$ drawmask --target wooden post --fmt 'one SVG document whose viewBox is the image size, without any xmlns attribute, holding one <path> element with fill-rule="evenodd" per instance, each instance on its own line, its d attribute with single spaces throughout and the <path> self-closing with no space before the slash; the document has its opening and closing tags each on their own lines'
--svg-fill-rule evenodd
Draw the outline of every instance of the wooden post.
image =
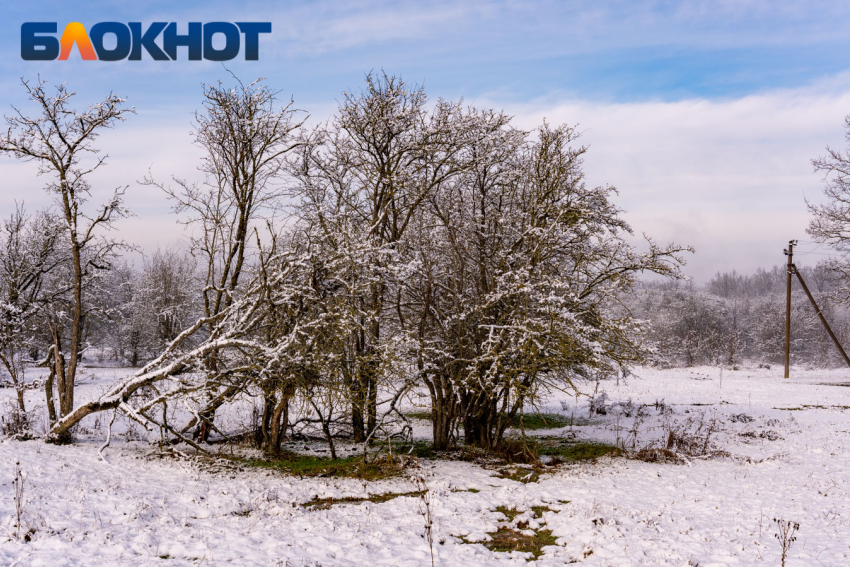
<svg viewBox="0 0 850 567">
<path fill-rule="evenodd" d="M 838 340 L 831 329 L 804 281 L 798 269 L 792 265 L 792 270 L 797 276 L 803 288 L 814 308 L 817 314 L 827 331 L 830 337 L 843 357 L 846 363 L 850 366 L 850 358 L 845 352 Z"/>
<path fill-rule="evenodd" d="M 784 378 L 789 378 L 790 366 L 790 343 L 791 321 L 791 291 L 792 279 L 793 263 L 792 263 L 794 240 L 790 240 L 788 249 L 784 251 L 788 258 L 787 265 L 787 283 L 786 306 L 785 337 L 785 357 Z"/>
</svg>

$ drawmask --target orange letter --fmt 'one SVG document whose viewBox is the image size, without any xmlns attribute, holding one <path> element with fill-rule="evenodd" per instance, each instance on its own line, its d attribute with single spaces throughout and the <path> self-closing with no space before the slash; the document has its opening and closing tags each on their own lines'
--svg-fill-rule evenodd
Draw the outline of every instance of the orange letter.
<svg viewBox="0 0 850 567">
<path fill-rule="evenodd" d="M 74 43 L 76 43 L 83 60 L 97 60 L 93 46 L 82 23 L 76 22 L 68 23 L 60 39 L 61 49 L 59 60 L 67 60 L 69 56 Z"/>
</svg>

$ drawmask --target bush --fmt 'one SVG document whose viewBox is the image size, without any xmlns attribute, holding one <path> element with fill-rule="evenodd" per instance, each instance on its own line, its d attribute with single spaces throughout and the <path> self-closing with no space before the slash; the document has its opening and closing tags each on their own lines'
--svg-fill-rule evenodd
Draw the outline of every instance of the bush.
<svg viewBox="0 0 850 567">
<path fill-rule="evenodd" d="M 0 434 L 7 437 L 12 437 L 28 439 L 32 437 L 31 428 L 32 418 L 28 413 L 21 411 L 19 407 L 11 402 L 7 402 L 6 407 L 6 411 L 0 418 Z"/>
</svg>

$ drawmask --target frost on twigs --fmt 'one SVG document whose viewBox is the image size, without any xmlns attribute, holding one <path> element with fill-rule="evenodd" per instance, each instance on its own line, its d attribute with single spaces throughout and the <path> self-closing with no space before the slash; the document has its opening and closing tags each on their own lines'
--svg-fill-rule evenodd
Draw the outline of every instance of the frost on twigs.
<svg viewBox="0 0 850 567">
<path fill-rule="evenodd" d="M 646 235 L 640 247 L 630 245 L 632 231 L 615 202 L 617 191 L 611 186 L 588 186 L 582 169 L 586 151 L 574 126 L 542 124 L 531 132 L 516 128 L 507 114 L 440 99 L 430 104 L 423 88 L 385 74 L 368 74 L 362 92 L 345 94 L 334 117 L 305 133 L 291 106 L 276 107 L 274 92 L 257 83 L 230 88 L 204 87 L 204 109 L 195 116 L 194 139 L 203 151 L 199 184 L 173 179 L 173 186 L 145 180 L 167 192 L 184 221 L 196 227 L 190 249 L 202 265 L 197 300 L 201 314 L 179 333 L 169 324 L 168 340 L 145 367 L 92 401 L 61 413 L 49 435 L 63 439 L 87 415 L 113 409 L 170 442 L 183 442 L 204 451 L 208 443 L 242 437 L 275 454 L 285 435 L 322 435 L 333 459 L 338 438 L 349 438 L 362 447 L 364 457 L 376 442 L 410 437 L 412 428 L 398 406 L 415 389 L 427 395 L 435 451 L 446 451 L 462 443 L 489 452 L 511 444 L 505 433 L 516 425 L 524 435 L 524 411 L 549 391 L 574 391 L 576 382 L 622 374 L 653 356 L 643 325 L 621 303 L 643 272 L 678 279 L 688 246 L 660 245 Z M 237 406 L 240 400 L 252 400 L 249 426 L 234 434 L 215 417 L 221 408 Z M 287 202 L 289 217 L 277 227 L 271 219 Z M 610 404 L 596 399 L 590 413 L 603 416 Z M 531 460 L 532 454 L 507 448 L 512 460 Z"/>
</svg>

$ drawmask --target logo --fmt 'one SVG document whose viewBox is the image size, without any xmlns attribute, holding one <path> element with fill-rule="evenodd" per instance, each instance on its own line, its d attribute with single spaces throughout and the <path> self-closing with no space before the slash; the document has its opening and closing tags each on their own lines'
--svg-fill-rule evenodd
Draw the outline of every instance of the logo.
<svg viewBox="0 0 850 567">
<path fill-rule="evenodd" d="M 54 22 L 28 22 L 21 25 L 21 58 L 28 61 L 68 60 L 75 44 L 83 60 L 119 61 L 123 60 L 140 61 L 144 50 L 153 60 L 162 61 L 177 60 L 179 46 L 188 49 L 188 61 L 227 61 L 238 57 L 244 39 L 244 56 L 247 61 L 259 60 L 259 34 L 271 33 L 271 22 L 212 22 L 208 23 L 192 22 L 188 23 L 188 33 L 178 35 L 176 22 L 153 22 L 144 31 L 141 23 L 100 22 L 92 26 L 88 33 L 82 23 L 74 22 L 67 24 L 60 38 L 56 37 L 59 25 Z M 213 39 L 217 34 L 224 39 L 223 46 L 213 46 Z M 156 41 L 161 35 L 161 47 Z"/>
</svg>

